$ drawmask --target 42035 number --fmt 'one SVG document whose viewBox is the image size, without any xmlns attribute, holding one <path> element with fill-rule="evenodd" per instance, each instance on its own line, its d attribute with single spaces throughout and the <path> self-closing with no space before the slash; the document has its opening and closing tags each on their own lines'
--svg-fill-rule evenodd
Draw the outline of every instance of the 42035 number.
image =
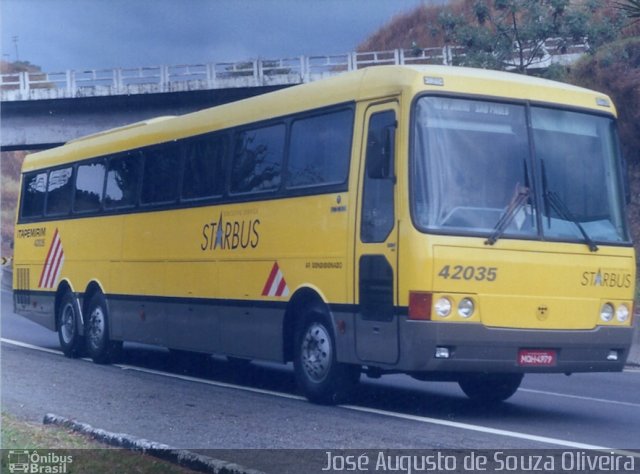
<svg viewBox="0 0 640 474">
<path fill-rule="evenodd" d="M 498 271 L 497 267 L 474 266 L 450 265 L 446 265 L 439 271 L 438 276 L 445 279 L 458 280 L 466 280 L 485 281 L 492 282 L 497 279 Z"/>
</svg>

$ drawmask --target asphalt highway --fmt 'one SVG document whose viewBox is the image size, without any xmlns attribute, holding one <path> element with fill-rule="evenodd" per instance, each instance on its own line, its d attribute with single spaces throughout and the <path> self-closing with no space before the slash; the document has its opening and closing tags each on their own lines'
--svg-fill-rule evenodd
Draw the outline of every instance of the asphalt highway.
<svg viewBox="0 0 640 474">
<path fill-rule="evenodd" d="M 604 452 L 640 449 L 640 369 L 630 367 L 622 373 L 526 376 L 521 388 L 509 401 L 491 408 L 469 401 L 455 383 L 419 382 L 400 374 L 374 380 L 364 377 L 356 398 L 348 405 L 328 407 L 311 404 L 297 393 L 291 367 L 257 362 L 242 370 L 234 369 L 225 359 L 214 357 L 204 363 L 191 365 L 171 357 L 167 350 L 126 343 L 122 362 L 102 367 L 87 360 L 69 360 L 60 353 L 56 334 L 13 314 L 10 291 L 2 290 L 1 322 L 2 410 L 29 420 L 41 421 L 45 413 L 53 413 L 108 430 L 214 455 L 269 472 L 280 461 L 276 472 L 286 472 L 287 459 L 280 459 L 277 452 L 254 450 L 295 449 L 315 449 L 316 463 L 325 458 L 326 450 L 349 449 L 471 449 L 596 450 Z M 640 470 L 640 457 L 635 462 Z"/>
</svg>

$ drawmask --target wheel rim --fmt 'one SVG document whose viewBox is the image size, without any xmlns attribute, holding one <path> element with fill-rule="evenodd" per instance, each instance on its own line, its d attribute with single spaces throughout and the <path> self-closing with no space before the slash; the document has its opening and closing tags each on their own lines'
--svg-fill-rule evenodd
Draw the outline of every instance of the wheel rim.
<svg viewBox="0 0 640 474">
<path fill-rule="evenodd" d="M 89 333 L 89 341 L 91 345 L 95 350 L 101 347 L 105 332 L 105 319 L 103 309 L 97 306 L 92 312 L 90 316 Z"/>
<path fill-rule="evenodd" d="M 330 369 L 332 357 L 332 346 L 330 336 L 328 332 L 324 326 L 318 323 L 313 323 L 308 329 L 303 338 L 301 354 L 302 365 L 307 376 L 312 380 L 316 382 L 322 381 L 327 375 Z"/>
<path fill-rule="evenodd" d="M 69 302 L 64 308 L 61 315 L 60 328 L 61 334 L 63 341 L 67 344 L 71 342 L 74 336 L 75 332 L 75 319 L 73 306 Z"/>
</svg>

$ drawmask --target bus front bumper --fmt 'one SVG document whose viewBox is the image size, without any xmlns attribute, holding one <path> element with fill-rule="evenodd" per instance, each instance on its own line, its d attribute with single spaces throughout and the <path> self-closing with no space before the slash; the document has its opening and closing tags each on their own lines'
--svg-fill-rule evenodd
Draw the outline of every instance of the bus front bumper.
<svg viewBox="0 0 640 474">
<path fill-rule="evenodd" d="M 400 356 L 397 368 L 402 371 L 413 372 L 520 372 L 559 373 L 621 371 L 628 357 L 633 337 L 633 327 L 611 327 L 599 326 L 592 330 L 529 330 L 487 327 L 480 324 L 413 321 L 400 318 Z M 528 363 L 523 354 L 551 354 L 554 360 Z"/>
</svg>

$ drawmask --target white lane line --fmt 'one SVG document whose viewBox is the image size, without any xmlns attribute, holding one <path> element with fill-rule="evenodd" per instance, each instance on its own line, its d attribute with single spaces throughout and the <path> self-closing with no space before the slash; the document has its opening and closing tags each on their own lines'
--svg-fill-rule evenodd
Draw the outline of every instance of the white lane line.
<svg viewBox="0 0 640 474">
<path fill-rule="evenodd" d="M 574 449 L 606 451 L 613 451 L 611 448 L 559 439 L 504 430 L 458 422 L 454 422 L 440 419 L 420 416 L 350 405 L 337 405 L 348 410 L 425 423 L 472 431 L 532 441 Z M 194 377 L 173 374 L 160 371 L 139 368 L 132 366 L 118 365 L 121 369 L 138 371 L 166 377 L 175 378 L 182 380 L 257 393 L 298 400 L 304 400 L 306 398 L 284 393 L 210 381 Z"/>
<path fill-rule="evenodd" d="M 605 451 L 616 451 L 610 448 L 565 440 L 523 433 L 452 421 L 369 408 L 350 405 L 338 405 L 343 409 L 424 423 L 507 437 L 537 442 L 574 449 L 579 449 Z M 220 382 L 212 381 L 195 377 L 175 374 L 154 370 L 119 364 L 114 364 L 120 369 L 140 372 L 197 383 L 267 395 L 283 398 L 302 401 L 306 399 L 300 396 L 279 392 L 242 386 Z M 17 341 L 1 338 L 2 342 L 18 346 L 58 355 L 63 355 L 60 351 L 53 350 Z"/>
<path fill-rule="evenodd" d="M 524 392 L 536 394 L 546 395 L 559 397 L 564 398 L 576 399 L 586 401 L 596 402 L 610 404 L 640 408 L 640 404 L 631 402 L 617 401 L 591 397 L 559 393 L 539 390 L 531 389 L 520 388 L 517 392 Z"/>
<path fill-rule="evenodd" d="M 18 341 L 5 338 L 0 338 L 0 341 L 12 345 L 39 351 L 53 354 L 58 355 L 63 355 L 62 351 L 45 348 L 38 346 Z"/>
<path fill-rule="evenodd" d="M 340 405 L 343 407 L 351 410 L 381 415 L 424 423 L 456 428 L 489 434 L 533 441 L 554 445 L 575 449 L 595 450 L 604 451 L 611 451 L 610 448 L 594 445 L 574 442 L 566 440 L 535 435 L 505 430 L 498 429 L 482 426 L 427 417 L 400 413 L 370 408 L 347 405 Z"/>
<path fill-rule="evenodd" d="M 274 396 L 284 398 L 302 401 L 307 400 L 304 397 L 285 393 L 268 390 L 242 386 L 221 382 L 213 381 L 196 377 L 176 374 L 155 370 L 120 364 L 112 364 L 116 367 L 118 367 L 123 370 L 134 371 L 172 378 L 192 382 L 225 388 L 241 390 L 249 392 Z"/>
</svg>

